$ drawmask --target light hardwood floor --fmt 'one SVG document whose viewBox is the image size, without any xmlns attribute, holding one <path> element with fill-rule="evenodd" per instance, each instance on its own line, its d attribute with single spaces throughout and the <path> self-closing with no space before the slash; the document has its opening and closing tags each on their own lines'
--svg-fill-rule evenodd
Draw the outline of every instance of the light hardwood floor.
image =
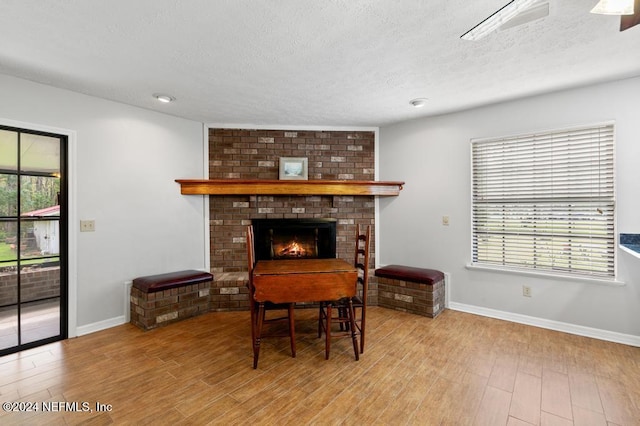
<svg viewBox="0 0 640 426">
<path fill-rule="evenodd" d="M 316 338 L 316 309 L 297 310 L 297 358 L 290 358 L 288 338 L 264 339 L 258 369 L 253 371 L 248 312 L 211 313 L 145 333 L 129 324 L 0 358 L 0 401 L 47 402 L 52 409 L 55 401 L 88 402 L 93 412 L 0 413 L 0 424 L 236 424 L 471 425 L 640 425 L 640 349 L 447 310 L 434 320 L 377 307 L 369 309 L 367 345 L 359 362 L 354 361 L 350 339 L 335 340 L 329 361 L 324 360 L 324 340 Z M 111 404 L 111 411 L 95 412 L 95 403 Z"/>
</svg>

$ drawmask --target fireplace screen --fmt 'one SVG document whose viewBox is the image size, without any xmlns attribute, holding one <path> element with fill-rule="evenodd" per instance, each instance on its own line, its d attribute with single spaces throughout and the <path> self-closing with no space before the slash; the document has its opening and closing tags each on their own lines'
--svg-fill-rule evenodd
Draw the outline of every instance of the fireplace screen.
<svg viewBox="0 0 640 426">
<path fill-rule="evenodd" d="M 330 258 L 336 258 L 336 219 L 253 219 L 252 223 L 254 227 L 255 240 L 256 260 L 289 259 Z"/>
</svg>

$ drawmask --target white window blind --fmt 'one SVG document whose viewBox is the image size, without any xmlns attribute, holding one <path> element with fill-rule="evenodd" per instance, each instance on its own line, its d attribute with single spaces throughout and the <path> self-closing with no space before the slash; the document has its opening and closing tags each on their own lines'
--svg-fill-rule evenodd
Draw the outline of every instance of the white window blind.
<svg viewBox="0 0 640 426">
<path fill-rule="evenodd" d="M 601 277 L 615 277 L 614 127 L 612 123 L 590 127 L 484 140 L 472 140 L 472 263 Z"/>
</svg>

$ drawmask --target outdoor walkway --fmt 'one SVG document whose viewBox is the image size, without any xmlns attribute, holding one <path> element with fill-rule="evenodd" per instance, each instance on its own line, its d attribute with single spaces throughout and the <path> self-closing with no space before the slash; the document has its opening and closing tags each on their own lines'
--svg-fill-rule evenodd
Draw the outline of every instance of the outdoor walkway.
<svg viewBox="0 0 640 426">
<path fill-rule="evenodd" d="M 33 302 L 22 305 L 22 344 L 58 335 L 60 332 L 59 324 L 60 320 L 59 298 L 42 302 Z M 17 326 L 17 309 L 15 305 L 11 307 L 0 308 L 0 349 L 6 349 L 18 345 Z"/>
</svg>

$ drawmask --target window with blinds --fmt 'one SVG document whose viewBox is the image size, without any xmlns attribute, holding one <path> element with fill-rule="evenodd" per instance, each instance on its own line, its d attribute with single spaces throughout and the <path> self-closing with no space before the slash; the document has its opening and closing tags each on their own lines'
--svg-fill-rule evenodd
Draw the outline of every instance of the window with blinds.
<svg viewBox="0 0 640 426">
<path fill-rule="evenodd" d="M 482 140 L 472 140 L 472 263 L 478 265 L 522 268 L 538 271 L 613 278 L 615 274 L 615 248 L 614 135 L 613 123 L 588 127 Z"/>
</svg>

